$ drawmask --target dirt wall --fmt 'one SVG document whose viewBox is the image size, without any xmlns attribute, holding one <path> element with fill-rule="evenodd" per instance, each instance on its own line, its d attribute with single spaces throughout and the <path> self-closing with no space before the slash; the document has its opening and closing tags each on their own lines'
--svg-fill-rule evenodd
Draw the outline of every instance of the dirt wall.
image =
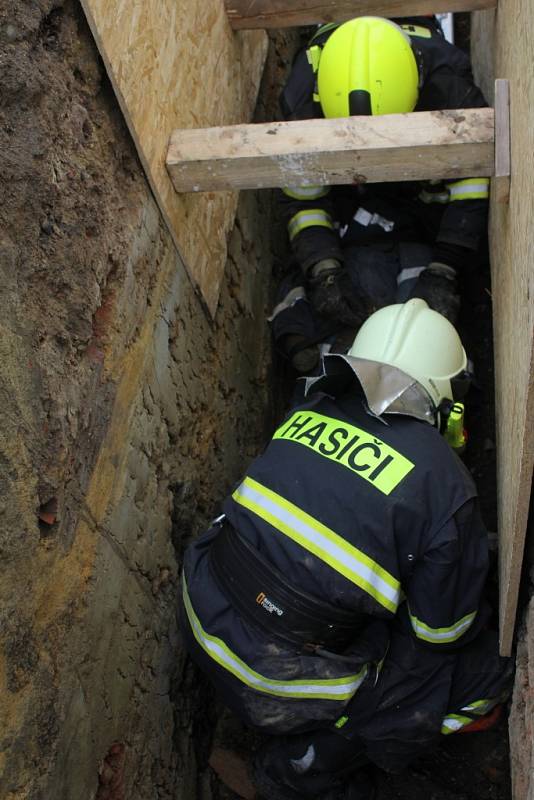
<svg viewBox="0 0 534 800">
<path fill-rule="evenodd" d="M 216 321 L 211 325 L 195 296 L 149 190 L 79 6 L 74 0 L 0 0 L 0 195 L 0 360 L 0 556 L 0 799 L 7 800 L 94 798 L 101 800 L 210 797 L 206 780 L 200 781 L 190 735 L 202 687 L 194 687 L 180 645 L 175 613 L 180 558 L 186 543 L 217 510 L 218 502 L 262 443 L 269 423 L 269 346 L 267 325 L 271 199 L 269 194 L 242 193 Z"/>
</svg>

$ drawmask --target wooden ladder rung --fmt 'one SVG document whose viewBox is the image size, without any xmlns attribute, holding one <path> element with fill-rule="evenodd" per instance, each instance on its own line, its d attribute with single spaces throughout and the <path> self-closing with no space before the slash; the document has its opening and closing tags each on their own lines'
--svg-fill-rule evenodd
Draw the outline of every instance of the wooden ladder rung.
<svg viewBox="0 0 534 800">
<path fill-rule="evenodd" d="M 292 186 L 349 184 L 481 176 L 493 176 L 495 169 L 494 138 L 494 109 L 480 108 L 337 119 L 319 119 L 173 131 L 167 155 L 167 168 L 177 192 L 195 192 Z"/>
</svg>

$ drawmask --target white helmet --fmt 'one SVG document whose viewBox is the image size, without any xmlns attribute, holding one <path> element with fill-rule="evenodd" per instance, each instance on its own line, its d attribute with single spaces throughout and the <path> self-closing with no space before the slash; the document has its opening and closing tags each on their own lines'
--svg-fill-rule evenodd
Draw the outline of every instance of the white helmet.
<svg viewBox="0 0 534 800">
<path fill-rule="evenodd" d="M 347 356 L 391 366 L 413 379 L 425 389 L 437 411 L 444 400 L 454 400 L 451 380 L 464 371 L 467 365 L 467 357 L 459 336 L 454 327 L 444 316 L 430 309 L 424 300 L 416 298 L 403 303 L 382 308 L 369 317 L 359 331 Z"/>
</svg>

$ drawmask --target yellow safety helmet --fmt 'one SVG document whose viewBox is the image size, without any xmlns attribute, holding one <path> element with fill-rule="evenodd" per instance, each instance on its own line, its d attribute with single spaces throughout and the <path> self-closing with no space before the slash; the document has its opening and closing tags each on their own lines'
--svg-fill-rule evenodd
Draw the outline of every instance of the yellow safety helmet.
<svg viewBox="0 0 534 800">
<path fill-rule="evenodd" d="M 387 19 L 376 17 L 360 17 L 341 24 L 330 36 L 322 48 L 312 46 L 308 51 L 308 57 L 317 75 L 317 92 L 324 115 L 328 118 L 345 117 L 353 115 L 376 115 L 409 112 L 414 109 L 418 96 L 419 73 L 409 37 L 398 25 Z"/>
<path fill-rule="evenodd" d="M 467 358 L 459 336 L 454 327 L 445 317 L 429 308 L 423 299 L 412 299 L 403 304 L 397 304 L 382 308 L 369 317 L 359 331 L 349 352 L 349 356 L 395 367 L 416 381 L 425 389 L 437 411 L 444 401 L 454 401 L 453 380 L 461 375 L 467 366 Z"/>
</svg>

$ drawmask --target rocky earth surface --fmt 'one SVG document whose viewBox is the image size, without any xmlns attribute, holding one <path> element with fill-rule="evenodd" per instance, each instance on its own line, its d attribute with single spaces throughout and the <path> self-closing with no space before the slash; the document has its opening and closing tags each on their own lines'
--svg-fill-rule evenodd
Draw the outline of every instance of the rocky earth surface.
<svg viewBox="0 0 534 800">
<path fill-rule="evenodd" d="M 262 445 L 271 423 L 270 343 L 265 319 L 269 305 L 271 193 L 242 193 L 216 320 L 208 320 L 191 286 L 152 197 L 79 4 L 73 0 L 0 0 L 0 360 L 0 555 L 0 796 L 3 800 L 192 798 L 204 795 L 197 761 L 207 731 L 209 695 L 190 671 L 181 649 L 175 614 L 180 562 L 185 545 L 217 511 L 219 501 Z M 268 70 L 280 68 L 274 54 Z"/>
</svg>

